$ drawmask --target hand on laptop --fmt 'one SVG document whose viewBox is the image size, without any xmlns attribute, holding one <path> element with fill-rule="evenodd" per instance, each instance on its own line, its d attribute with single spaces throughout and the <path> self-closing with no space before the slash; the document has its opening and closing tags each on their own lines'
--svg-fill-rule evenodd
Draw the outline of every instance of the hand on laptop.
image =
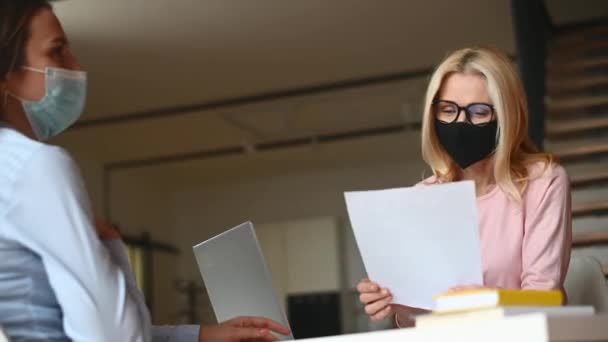
<svg viewBox="0 0 608 342">
<path fill-rule="evenodd" d="M 271 332 L 273 332 L 284 335 L 288 335 L 291 333 L 289 329 L 274 321 L 265 318 L 257 317 L 238 317 L 214 326 L 201 327 L 199 338 L 199 342 L 225 342 L 256 341 L 279 341 Z"/>
<path fill-rule="evenodd" d="M 425 310 L 392 303 L 393 298 L 390 290 L 381 287 L 368 279 L 364 279 L 357 284 L 357 289 L 360 294 L 360 300 L 365 306 L 365 311 L 372 321 L 377 321 L 382 320 L 394 314 L 397 314 L 397 323 L 400 327 L 413 326 L 413 321 L 410 316 L 427 312 L 426 310 Z"/>
</svg>

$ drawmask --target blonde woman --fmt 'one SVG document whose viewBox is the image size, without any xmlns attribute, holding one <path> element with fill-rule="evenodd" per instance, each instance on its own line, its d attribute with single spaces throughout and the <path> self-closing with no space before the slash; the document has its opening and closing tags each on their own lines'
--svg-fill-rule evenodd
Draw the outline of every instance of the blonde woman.
<svg viewBox="0 0 608 342">
<path fill-rule="evenodd" d="M 521 289 L 562 289 L 570 258 L 571 238 L 571 206 L 569 181 L 565 170 L 555 162 L 549 154 L 538 152 L 529 141 L 527 106 L 522 84 L 511 61 L 503 54 L 490 48 L 466 48 L 452 53 L 441 63 L 432 76 L 426 95 L 422 131 L 422 152 L 424 160 L 433 171 L 433 176 L 422 182 L 422 186 L 465 180 L 474 180 L 476 188 L 484 284 L 454 284 L 455 288 L 482 287 Z M 398 326 L 412 325 L 411 315 L 421 310 L 393 304 L 390 290 L 366 279 L 357 284 L 361 302 L 365 305 L 365 310 L 372 320 L 381 320 L 394 314 Z"/>
</svg>

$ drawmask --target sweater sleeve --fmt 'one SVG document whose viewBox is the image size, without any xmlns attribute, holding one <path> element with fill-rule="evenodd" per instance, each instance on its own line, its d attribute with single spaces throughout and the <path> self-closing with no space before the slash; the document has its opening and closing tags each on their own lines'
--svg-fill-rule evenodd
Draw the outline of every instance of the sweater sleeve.
<svg viewBox="0 0 608 342">
<path fill-rule="evenodd" d="M 550 175 L 544 176 L 528 189 L 525 201 L 525 213 L 524 235 L 522 247 L 522 266 L 521 285 L 522 289 L 537 289 L 541 290 L 556 289 L 562 289 L 570 259 L 571 242 L 572 238 L 571 227 L 572 220 L 570 186 L 567 174 L 561 166 L 556 165 L 549 171 Z"/>
</svg>

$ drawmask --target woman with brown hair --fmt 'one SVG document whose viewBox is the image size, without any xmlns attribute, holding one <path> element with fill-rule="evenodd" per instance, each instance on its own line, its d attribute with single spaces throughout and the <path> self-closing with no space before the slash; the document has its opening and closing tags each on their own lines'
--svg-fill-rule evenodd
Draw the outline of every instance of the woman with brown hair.
<svg viewBox="0 0 608 342">
<path fill-rule="evenodd" d="M 471 287 L 548 290 L 557 289 L 562 290 L 570 259 L 571 237 L 571 206 L 569 181 L 565 170 L 552 159 L 551 155 L 537 151 L 529 141 L 527 106 L 522 84 L 512 63 L 504 54 L 490 48 L 466 48 L 451 53 L 438 67 L 431 78 L 426 94 L 422 131 L 422 155 L 434 175 L 419 185 L 426 186 L 463 180 L 475 181 L 476 190 L 484 284 L 454 284 L 456 288 Z M 393 304 L 390 291 L 368 280 L 359 282 L 360 301 L 365 305 L 365 312 L 374 320 L 380 320 L 394 314 L 398 325 L 412 325 L 410 317 L 421 310 Z"/>
<path fill-rule="evenodd" d="M 137 289 L 118 234 L 104 225 L 95 226 L 87 194 L 77 167 L 69 155 L 62 149 L 42 142 L 64 131 L 78 119 L 85 106 L 87 79 L 71 50 L 66 35 L 46 0 L 0 0 L 0 165 L 0 306 L 0 324 L 12 341 L 34 340 L 55 341 L 204 341 L 277 340 L 269 331 L 289 334 L 287 329 L 267 319 L 250 317 L 239 318 L 211 327 L 188 326 L 174 327 L 151 327 L 148 313 L 141 294 Z"/>
</svg>

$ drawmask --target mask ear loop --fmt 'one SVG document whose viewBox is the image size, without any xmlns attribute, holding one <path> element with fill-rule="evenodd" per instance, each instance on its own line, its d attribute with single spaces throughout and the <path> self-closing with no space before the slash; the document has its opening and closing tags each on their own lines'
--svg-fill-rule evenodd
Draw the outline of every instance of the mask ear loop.
<svg viewBox="0 0 608 342">
<path fill-rule="evenodd" d="M 10 96 L 21 101 L 23 101 L 23 99 L 17 96 L 11 92 L 7 90 L 4 91 L 3 100 L 3 108 L 6 109 L 8 104 L 8 97 Z M 31 67 L 27 66 L 22 66 L 21 68 L 25 70 L 30 71 L 46 74 L 46 71 L 41 69 Z M 7 73 L 7 81 L 8 79 L 9 75 Z"/>
<path fill-rule="evenodd" d="M 30 71 L 46 74 L 46 71 L 41 69 L 34 68 L 26 66 L 22 66 L 22 69 L 29 71 Z"/>
<path fill-rule="evenodd" d="M 4 92 L 4 96 L 3 105 L 5 109 L 8 103 L 8 97 L 10 96 L 18 100 L 23 102 L 25 100 L 18 96 L 7 90 Z M 46 71 L 41 69 L 34 68 L 26 66 L 22 66 L 21 68 L 25 70 L 30 71 L 46 74 Z"/>
<path fill-rule="evenodd" d="M 9 91 L 5 91 L 4 100 L 4 105 L 6 106 L 8 103 L 8 98 L 9 96 L 14 98 L 20 101 L 25 101 L 25 100 Z"/>
<path fill-rule="evenodd" d="M 8 104 L 8 97 L 10 96 L 14 96 L 12 97 L 18 98 L 8 90 L 5 89 L 3 93 L 3 109 L 5 109 L 6 111 Z"/>
</svg>

